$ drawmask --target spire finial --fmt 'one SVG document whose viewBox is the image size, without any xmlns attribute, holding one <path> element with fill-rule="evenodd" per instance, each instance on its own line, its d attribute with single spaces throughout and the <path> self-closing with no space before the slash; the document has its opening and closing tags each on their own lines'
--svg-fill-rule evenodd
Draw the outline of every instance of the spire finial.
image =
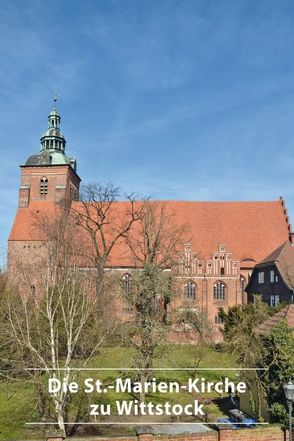
<svg viewBox="0 0 294 441">
<path fill-rule="evenodd" d="M 54 110 L 56 110 L 56 103 L 59 97 L 56 90 L 55 89 L 53 98 L 54 104 Z"/>
</svg>

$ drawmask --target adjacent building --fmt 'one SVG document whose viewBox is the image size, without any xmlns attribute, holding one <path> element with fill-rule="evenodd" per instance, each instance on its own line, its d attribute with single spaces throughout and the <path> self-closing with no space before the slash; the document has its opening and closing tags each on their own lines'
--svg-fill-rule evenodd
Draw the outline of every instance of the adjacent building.
<svg viewBox="0 0 294 441">
<path fill-rule="evenodd" d="M 269 255 L 255 266 L 252 275 L 246 288 L 248 295 L 248 301 L 253 302 L 256 295 L 261 295 L 264 302 L 268 303 L 271 306 L 277 306 L 280 302 L 289 303 L 294 303 L 294 247 L 292 243 L 288 241 L 286 241 Z"/>
</svg>

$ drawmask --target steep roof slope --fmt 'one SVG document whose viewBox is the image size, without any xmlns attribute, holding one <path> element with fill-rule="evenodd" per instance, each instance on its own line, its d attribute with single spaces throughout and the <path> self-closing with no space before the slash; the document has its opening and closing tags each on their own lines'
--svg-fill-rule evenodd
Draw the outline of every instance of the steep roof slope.
<svg viewBox="0 0 294 441">
<path fill-rule="evenodd" d="M 252 267 L 281 244 L 288 240 L 290 227 L 285 212 L 284 206 L 281 200 L 265 202 L 205 202 L 165 201 L 166 206 L 173 215 L 175 224 L 179 225 L 186 225 L 189 232 L 189 241 L 192 249 L 202 258 L 206 259 L 211 258 L 211 253 L 217 250 L 218 244 L 222 243 L 232 253 L 232 257 L 241 261 L 241 267 Z M 29 207 L 18 209 L 9 239 L 9 241 L 26 241 L 43 240 L 35 228 L 36 216 L 39 212 L 45 212 L 53 217 L 56 210 L 54 203 L 41 201 L 30 203 Z M 123 252 L 121 243 L 112 253 L 111 265 L 121 265 L 120 258 Z M 119 212 L 124 213 L 127 202 L 115 202 L 115 209 Z M 82 207 L 80 203 L 74 203 L 77 210 Z M 129 265 L 126 260 L 124 266 Z"/>
<path fill-rule="evenodd" d="M 286 241 L 258 264 L 257 267 L 261 267 L 271 263 L 275 263 L 285 283 L 292 289 L 294 285 L 294 246 L 288 241 Z"/>
<path fill-rule="evenodd" d="M 290 304 L 275 314 L 264 322 L 257 328 L 257 332 L 261 334 L 266 334 L 270 332 L 272 328 L 282 320 L 286 320 L 290 328 L 294 329 L 294 304 Z"/>
</svg>

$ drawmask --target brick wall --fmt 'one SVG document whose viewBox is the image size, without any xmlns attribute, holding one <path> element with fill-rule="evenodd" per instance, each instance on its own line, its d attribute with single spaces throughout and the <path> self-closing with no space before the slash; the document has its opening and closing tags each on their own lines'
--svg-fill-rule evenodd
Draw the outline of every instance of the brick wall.
<svg viewBox="0 0 294 441">
<path fill-rule="evenodd" d="M 223 428 L 217 431 L 208 432 L 189 435 L 171 436 L 155 436 L 152 439 L 152 435 L 148 435 L 148 439 L 140 438 L 145 435 L 139 435 L 139 441 L 209 441 L 288 441 L 288 434 L 285 434 L 283 430 L 278 427 L 265 427 L 267 428 L 245 429 L 241 429 L 235 430 L 227 429 Z"/>
<path fill-rule="evenodd" d="M 64 198 L 68 200 L 72 199 L 72 198 L 76 200 L 79 191 L 80 179 L 70 165 L 49 165 L 47 166 L 33 167 L 25 166 L 21 166 L 21 182 L 19 198 L 19 207 L 27 207 L 31 201 L 44 201 L 42 200 L 58 202 Z M 40 181 L 41 177 L 47 177 L 48 181 L 47 191 L 47 195 L 40 195 Z M 76 197 L 73 197 L 73 191 L 75 191 Z M 71 195 L 70 189 L 72 189 L 72 193 Z"/>
<path fill-rule="evenodd" d="M 244 429 L 232 431 L 231 438 L 229 438 L 233 441 L 285 441 L 289 439 L 284 432 L 278 427 L 271 427 L 269 428 L 262 428 L 252 429 L 248 430 Z"/>
<path fill-rule="evenodd" d="M 136 437 L 116 437 L 106 438 L 94 437 L 82 439 L 78 437 L 77 441 L 289 441 L 288 433 L 286 433 L 278 427 L 267 427 L 263 428 L 233 430 L 226 428 L 202 433 L 188 434 L 184 434 L 176 436 L 168 435 L 154 435 L 151 433 L 141 433 Z M 61 441 L 64 439 L 62 438 L 47 437 L 47 441 Z"/>
</svg>

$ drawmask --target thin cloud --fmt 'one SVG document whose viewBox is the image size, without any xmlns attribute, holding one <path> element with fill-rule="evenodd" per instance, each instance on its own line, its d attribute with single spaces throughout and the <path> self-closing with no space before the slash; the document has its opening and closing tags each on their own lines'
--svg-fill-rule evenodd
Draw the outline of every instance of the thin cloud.
<svg viewBox="0 0 294 441">
<path fill-rule="evenodd" d="M 1 15 L 0 44 L 0 100 L 1 122 L 0 145 L 2 162 L 0 191 L 1 235 L 4 244 L 16 209 L 19 180 L 18 166 L 30 154 L 38 151 L 40 134 L 45 130 L 53 92 L 56 87 L 61 97 L 62 128 L 68 141 L 67 152 L 74 149 L 78 160 L 78 171 L 84 180 L 111 180 L 126 189 L 163 198 L 215 200 L 226 199 L 274 199 L 280 194 L 286 195 L 290 212 L 294 210 L 294 198 L 292 180 L 293 158 L 293 81 L 294 5 L 292 0 L 286 0 L 278 4 L 272 0 L 261 0 L 257 2 L 233 2 L 229 0 L 143 1 L 76 2 L 52 0 L 49 4 L 35 0 L 25 2 L 0 0 Z"/>
</svg>

